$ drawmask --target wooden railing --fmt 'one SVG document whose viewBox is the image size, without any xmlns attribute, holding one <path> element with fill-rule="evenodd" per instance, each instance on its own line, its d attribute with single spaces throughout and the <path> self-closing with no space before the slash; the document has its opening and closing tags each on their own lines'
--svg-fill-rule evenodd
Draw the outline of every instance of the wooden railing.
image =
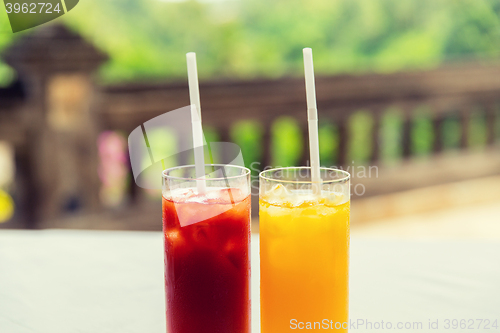
<svg viewBox="0 0 500 333">
<path fill-rule="evenodd" d="M 370 163 L 378 163 L 380 156 L 380 142 L 381 116 L 389 109 L 397 109 L 403 115 L 402 138 L 402 154 L 405 159 L 412 155 L 411 142 L 412 125 L 415 109 L 425 105 L 432 118 L 434 142 L 433 150 L 436 154 L 442 151 L 442 123 L 448 117 L 459 119 L 461 126 L 461 148 L 467 149 L 469 121 L 471 115 L 479 106 L 487 120 L 487 141 L 491 146 L 495 140 L 496 103 L 500 101 L 500 66 L 465 65 L 456 67 L 446 67 L 429 71 L 376 75 L 319 77 L 316 82 L 319 116 L 321 120 L 334 122 L 338 128 L 338 156 L 334 157 L 340 166 L 351 163 L 347 160 L 350 135 L 348 127 L 350 117 L 360 109 L 370 113 L 373 121 Z M 204 125 L 215 127 L 218 131 L 222 141 L 231 140 L 229 133 L 232 125 L 241 120 L 257 120 L 264 128 L 262 165 L 271 165 L 271 126 L 274 120 L 282 116 L 290 116 L 297 120 L 303 133 L 302 138 L 307 138 L 306 110 L 304 84 L 302 78 L 286 78 L 278 80 L 261 80 L 237 82 L 206 82 L 201 84 L 201 98 L 203 107 Z M 157 115 L 187 105 L 189 100 L 187 84 L 165 84 L 161 85 L 132 85 L 103 87 L 102 92 L 102 106 L 99 115 L 105 129 L 121 129 L 127 132 Z M 308 158 L 307 143 L 304 148 L 300 164 L 305 165 Z"/>
</svg>

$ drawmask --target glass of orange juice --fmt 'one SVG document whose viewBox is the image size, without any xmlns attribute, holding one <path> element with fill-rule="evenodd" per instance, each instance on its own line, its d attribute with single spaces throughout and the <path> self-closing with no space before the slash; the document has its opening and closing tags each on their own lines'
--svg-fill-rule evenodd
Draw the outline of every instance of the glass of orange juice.
<svg viewBox="0 0 500 333">
<path fill-rule="evenodd" d="M 338 331 L 347 331 L 348 323 L 349 231 L 350 203 L 350 174 L 344 171 L 322 167 L 320 171 L 322 181 L 319 185 L 311 181 L 311 169 L 307 167 L 293 167 L 266 170 L 260 173 L 260 192 L 259 196 L 261 299 L 261 333 L 289 332 L 295 329 L 319 330 L 334 329 Z"/>
</svg>

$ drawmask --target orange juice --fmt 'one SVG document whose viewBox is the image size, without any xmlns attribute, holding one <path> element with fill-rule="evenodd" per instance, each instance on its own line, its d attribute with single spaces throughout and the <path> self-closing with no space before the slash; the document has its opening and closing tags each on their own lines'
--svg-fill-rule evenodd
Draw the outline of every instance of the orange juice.
<svg viewBox="0 0 500 333">
<path fill-rule="evenodd" d="M 260 244 L 261 278 L 261 333 L 271 333 L 290 332 L 296 329 L 305 329 L 309 331 L 333 329 L 337 332 L 347 332 L 348 311 L 349 228 L 350 204 L 348 196 L 322 192 L 317 195 L 302 192 L 273 198 L 272 193 L 260 196 Z"/>
</svg>

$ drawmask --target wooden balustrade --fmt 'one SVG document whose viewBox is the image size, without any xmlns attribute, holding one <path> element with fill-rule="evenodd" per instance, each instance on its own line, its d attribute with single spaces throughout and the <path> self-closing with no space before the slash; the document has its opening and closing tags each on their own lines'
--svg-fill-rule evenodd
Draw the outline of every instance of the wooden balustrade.
<svg viewBox="0 0 500 333">
<path fill-rule="evenodd" d="M 189 100 L 187 83 L 142 84 L 136 83 L 101 86 L 92 81 L 91 74 L 106 57 L 77 35 L 60 26 L 53 25 L 42 33 L 20 39 L 4 56 L 5 60 L 20 73 L 18 82 L 8 89 L 0 89 L 0 138 L 15 146 L 19 175 L 25 183 L 22 202 L 27 210 L 25 226 L 36 227 L 42 215 L 39 211 L 51 205 L 50 210 L 60 209 L 58 200 L 42 203 L 61 187 L 55 185 L 51 177 L 69 166 L 62 167 L 68 156 L 81 162 L 82 147 L 95 147 L 95 133 L 105 130 L 119 130 L 128 134 L 136 127 L 157 116 L 187 105 Z M 471 63 L 441 67 L 433 70 L 384 74 L 344 75 L 324 77 L 318 76 L 316 80 L 317 99 L 320 121 L 335 124 L 337 131 L 337 155 L 331 158 L 339 166 L 351 165 L 351 117 L 362 109 L 371 115 L 373 125 L 370 130 L 368 146 L 371 151 L 365 163 L 381 165 L 381 151 L 384 147 L 382 127 L 385 112 L 390 109 L 398 109 L 403 119 L 400 129 L 401 159 L 410 161 L 415 149 L 415 111 L 422 106 L 428 106 L 434 140 L 431 153 L 438 158 L 444 150 L 444 123 L 450 119 L 457 119 L 460 129 L 459 150 L 469 149 L 471 124 L 475 124 L 477 111 L 484 115 L 486 144 L 494 147 L 499 135 L 498 130 L 500 94 L 500 65 L 496 63 L 484 64 Z M 261 146 L 261 169 L 272 164 L 272 123 L 284 115 L 296 120 L 301 132 L 304 150 L 296 163 L 304 165 L 309 160 L 305 87 L 303 78 L 287 78 L 275 80 L 229 81 L 201 82 L 200 87 L 204 126 L 209 126 L 218 130 L 220 141 L 231 141 L 231 126 L 242 120 L 256 121 L 263 126 L 263 136 L 255 144 Z M 49 83 L 55 78 L 65 77 L 69 72 L 77 75 L 90 85 L 87 90 L 92 93 L 84 102 L 78 112 L 90 110 L 85 124 L 76 122 L 74 131 L 59 130 L 72 139 L 65 140 L 46 118 L 53 108 L 47 103 Z M 89 210 L 94 208 L 94 199 L 98 197 L 97 164 L 97 153 L 92 148 L 86 154 L 89 158 L 88 163 L 72 163 L 76 166 L 86 168 L 81 183 L 75 187 L 75 193 L 86 193 Z M 51 142 L 61 144 L 76 143 L 63 158 L 52 158 L 50 153 L 54 146 Z M 400 190 L 414 186 L 414 182 L 398 178 L 398 184 L 384 184 L 385 189 Z M 130 182 L 130 202 L 139 202 L 140 193 L 134 182 Z M 493 162 L 486 169 L 476 171 L 477 177 L 499 172 Z M 185 153 L 178 162 L 185 165 L 188 161 Z M 36 54 L 49 55 L 38 59 Z M 44 151 L 40 149 L 43 140 Z"/>
<path fill-rule="evenodd" d="M 444 150 L 443 127 L 446 119 L 458 118 L 461 128 L 459 149 L 467 149 L 469 145 L 470 120 L 476 109 L 485 109 L 487 145 L 494 145 L 495 138 L 496 103 L 500 102 L 500 66 L 469 65 L 460 67 L 447 67 L 425 72 L 401 73 L 386 75 L 375 75 L 327 77 L 318 77 L 316 85 L 320 120 L 334 123 L 338 130 L 338 155 L 331 158 L 340 166 L 351 165 L 349 147 L 352 134 L 350 124 L 351 116 L 360 110 L 367 112 L 372 116 L 373 124 L 370 135 L 371 154 L 366 162 L 372 165 L 380 164 L 381 154 L 381 129 L 383 116 L 388 109 L 399 109 L 403 117 L 401 132 L 401 159 L 409 159 L 414 153 L 415 111 L 426 105 L 432 126 L 433 143 L 430 153 L 439 154 Z M 295 119 L 300 129 L 303 142 L 303 152 L 296 163 L 303 165 L 308 164 L 309 156 L 307 123 L 304 84 L 302 79 L 263 80 L 236 82 L 202 82 L 200 89 L 204 112 L 204 125 L 218 128 L 220 141 L 231 141 L 230 127 L 240 120 L 255 120 L 263 126 L 263 135 L 260 141 L 262 146 L 261 167 L 270 166 L 273 160 L 271 126 L 274 121 L 282 116 L 289 116 Z M 131 124 L 139 124 L 153 117 L 188 104 L 187 86 L 183 84 L 167 84 L 163 85 L 132 85 L 103 87 L 101 91 L 102 103 L 99 113 L 105 127 L 112 129 L 120 129 Z"/>
<path fill-rule="evenodd" d="M 475 107 L 486 107 L 487 131 L 487 141 L 491 146 L 495 141 L 495 113 L 492 105 L 500 100 L 500 66 L 467 65 L 460 67 L 445 67 L 430 71 L 384 75 L 371 74 L 360 76 L 319 77 L 316 84 L 319 114 L 321 120 L 333 122 L 338 127 L 338 155 L 335 159 L 339 165 L 349 165 L 350 116 L 361 109 L 372 115 L 373 125 L 371 132 L 371 156 L 367 162 L 374 164 L 380 163 L 381 137 L 381 120 L 385 111 L 391 107 L 401 110 L 404 118 L 401 130 L 402 136 L 402 158 L 412 157 L 412 134 L 414 130 L 414 110 L 426 104 L 430 109 L 434 140 L 432 148 L 433 153 L 443 152 L 443 122 L 448 117 L 457 115 L 462 127 L 460 149 L 468 148 L 469 119 Z M 271 123 L 284 114 L 296 119 L 301 130 L 304 149 L 298 163 L 306 165 L 308 158 L 306 104 L 303 79 L 286 78 L 278 80 L 263 80 L 236 82 L 209 82 L 201 84 L 202 101 L 204 108 L 204 124 L 222 129 L 219 134 L 222 141 L 229 140 L 229 127 L 241 120 L 255 120 L 264 126 L 264 133 L 262 138 L 263 152 L 261 159 L 262 166 L 270 165 L 272 150 Z M 159 114 L 188 104 L 187 88 L 186 84 L 167 84 L 163 85 L 135 85 L 103 87 L 102 92 L 103 103 L 100 114 L 107 127 L 120 129 L 126 124 L 139 124 Z"/>
</svg>

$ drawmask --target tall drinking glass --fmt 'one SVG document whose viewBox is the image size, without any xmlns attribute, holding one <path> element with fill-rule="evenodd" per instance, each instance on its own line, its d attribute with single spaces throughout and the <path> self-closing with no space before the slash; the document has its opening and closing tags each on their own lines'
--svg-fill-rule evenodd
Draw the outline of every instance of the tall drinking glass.
<svg viewBox="0 0 500 333">
<path fill-rule="evenodd" d="M 165 260 L 166 315 L 168 333 L 194 333 L 205 332 L 250 333 L 250 258 L 249 254 L 250 234 L 250 170 L 242 167 L 227 165 L 206 165 L 205 170 L 206 193 L 198 193 L 195 166 L 183 166 L 165 170 L 163 174 L 163 197 L 162 201 Z"/>
<path fill-rule="evenodd" d="M 267 170 L 260 173 L 260 216 L 261 308 L 261 324 L 263 333 L 273 333 L 288 332 L 292 329 L 302 329 L 323 331 L 328 328 L 337 331 L 347 331 L 348 313 L 349 222 L 350 208 L 349 174 L 344 171 L 326 168 L 321 168 L 321 193 L 314 193 L 311 178 L 311 169 L 306 167 L 294 167 Z"/>
</svg>

